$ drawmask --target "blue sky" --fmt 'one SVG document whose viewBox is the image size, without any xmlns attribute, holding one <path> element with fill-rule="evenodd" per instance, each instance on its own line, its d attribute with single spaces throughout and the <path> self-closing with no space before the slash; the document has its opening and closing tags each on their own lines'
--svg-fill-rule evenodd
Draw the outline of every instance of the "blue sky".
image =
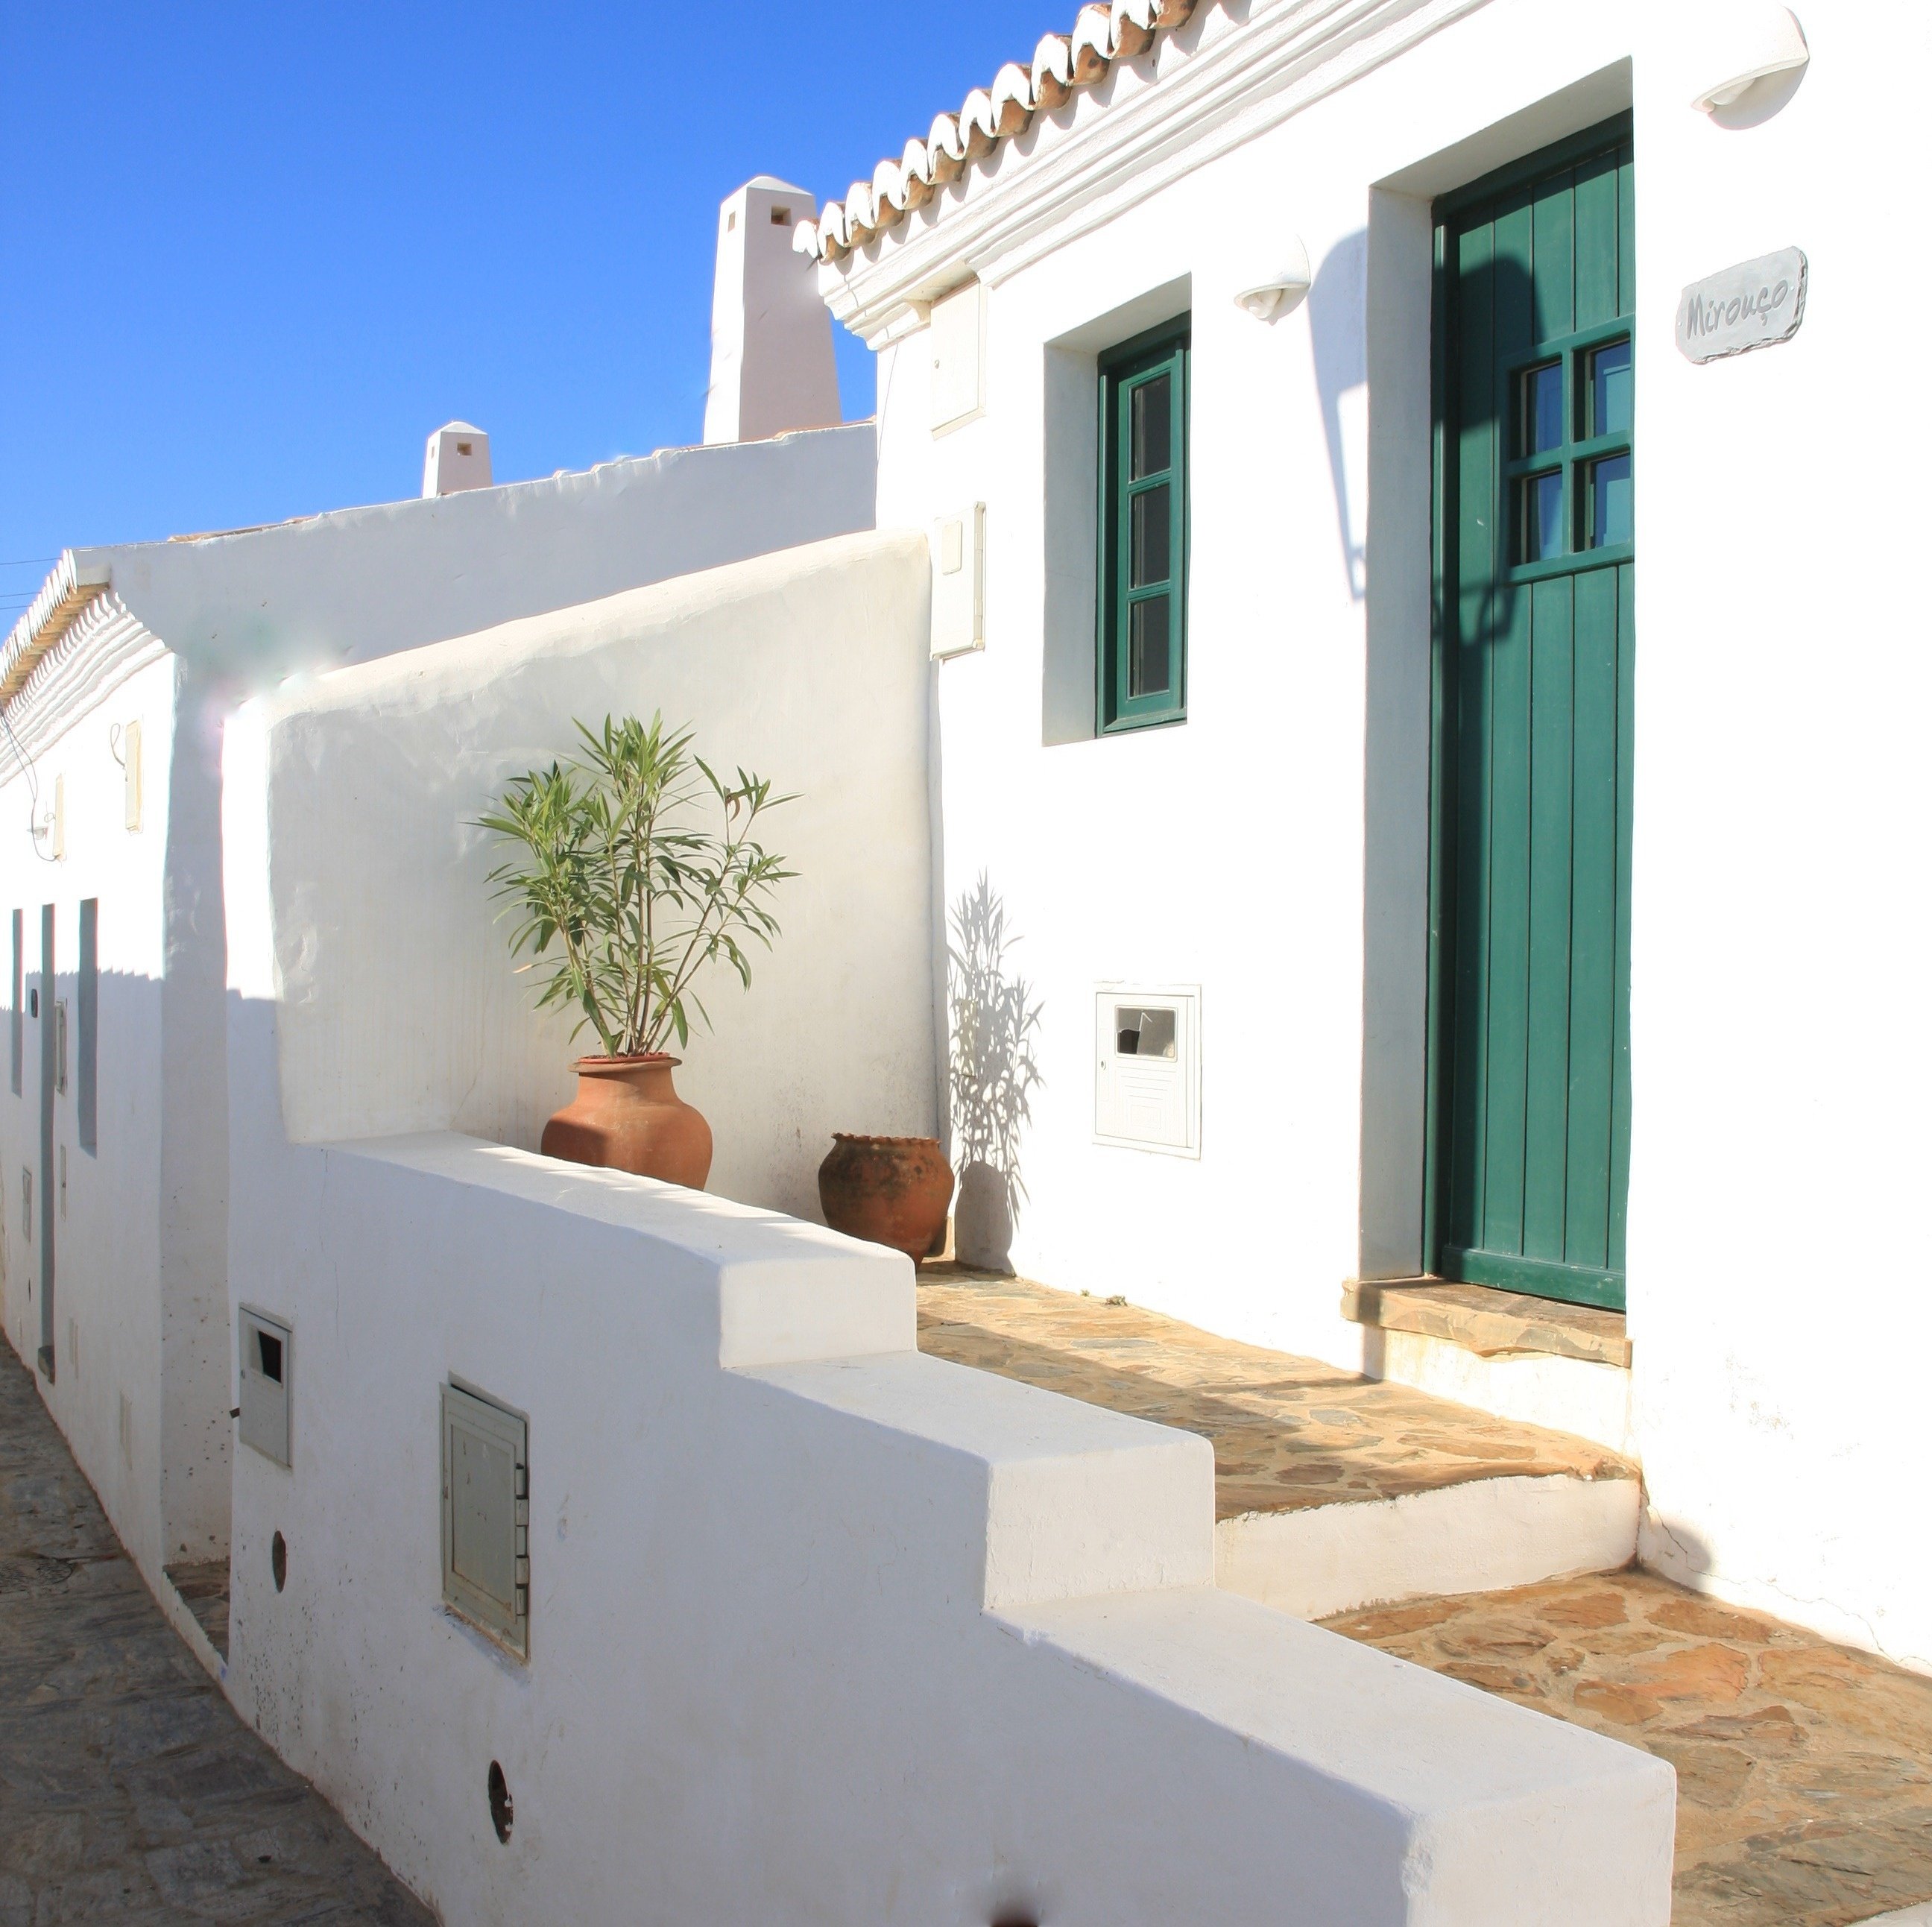
<svg viewBox="0 0 1932 1927">
<path fill-rule="evenodd" d="M 470 4 L 98 5 L 69 1 L 0 8 L 7 113 L 0 120 L 0 633 L 61 546 L 244 524 L 416 493 L 427 432 L 455 416 L 488 429 L 497 479 L 520 479 L 700 438 L 716 206 L 744 179 L 772 171 L 829 198 L 1078 10 L 1073 0 L 861 0 L 854 6 Z M 847 416 L 872 410 L 872 357 L 838 331 Z"/>
</svg>

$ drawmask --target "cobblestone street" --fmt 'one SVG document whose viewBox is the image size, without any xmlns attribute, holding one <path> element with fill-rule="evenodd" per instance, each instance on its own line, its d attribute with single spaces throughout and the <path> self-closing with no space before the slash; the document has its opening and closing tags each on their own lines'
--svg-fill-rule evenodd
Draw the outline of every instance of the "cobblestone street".
<svg viewBox="0 0 1932 1927">
<path fill-rule="evenodd" d="M 316 1927 L 416 1927 L 432 1919 L 317 1795 L 249 1733 L 165 1620 L 118 1541 L 11 1349 L 0 1344 L 0 1927 L 62 1927 L 70 1922 L 316 1923 Z"/>
</svg>

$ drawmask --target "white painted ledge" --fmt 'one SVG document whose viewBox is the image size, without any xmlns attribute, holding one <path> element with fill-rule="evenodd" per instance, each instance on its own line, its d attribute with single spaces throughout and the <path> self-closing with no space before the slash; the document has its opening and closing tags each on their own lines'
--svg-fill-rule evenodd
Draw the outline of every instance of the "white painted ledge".
<svg viewBox="0 0 1932 1927">
<path fill-rule="evenodd" d="M 518 1148 L 448 1133 L 425 1133 L 324 1146 L 333 1158 L 367 1160 L 472 1193 L 479 1190 L 557 1212 L 560 1239 L 589 1222 L 632 1237 L 631 1251 L 649 1250 L 654 1271 L 687 1278 L 694 1289 L 715 1293 L 717 1363 L 730 1370 L 915 1349 L 916 1319 L 914 1268 L 904 1254 L 782 1214 L 629 1173 L 570 1164 Z"/>
<path fill-rule="evenodd" d="M 994 1610 L 1072 1597 L 1214 1583 L 1214 1453 L 1205 1438 L 1129 1417 L 914 1352 L 902 1356 L 797 1367 L 758 1373 L 760 1380 L 827 1409 L 896 1434 L 902 1446 L 934 1448 L 973 1463 L 986 1490 L 985 1605 Z"/>
<path fill-rule="evenodd" d="M 1480 1479 L 1387 1500 L 1331 1504 L 1283 1512 L 1251 1514 L 1221 1521 L 1216 1529 L 1216 1580 L 1222 1587 L 1301 1619 L 1317 1619 L 1369 1606 L 1428 1595 L 1497 1590 L 1581 1573 L 1618 1569 L 1635 1556 L 1641 1487 L 1634 1479 L 1587 1480 L 1566 1475 Z"/>
<path fill-rule="evenodd" d="M 1482 1927 L 1552 1927 L 1552 1923 L 1668 1922 L 1676 1781 L 1666 1763 L 1432 1673 L 1417 1679 L 1414 1669 L 1373 1649 L 1220 1592 L 1175 1591 L 1033 1607 L 1007 1620 L 1028 1643 L 1048 1646 L 1109 1679 L 1217 1724 L 1236 1736 L 1276 1779 L 1274 1823 L 1318 1860 L 1324 1842 L 1378 1835 L 1406 1905 L 1282 1917 L 1482 1922 Z"/>
</svg>

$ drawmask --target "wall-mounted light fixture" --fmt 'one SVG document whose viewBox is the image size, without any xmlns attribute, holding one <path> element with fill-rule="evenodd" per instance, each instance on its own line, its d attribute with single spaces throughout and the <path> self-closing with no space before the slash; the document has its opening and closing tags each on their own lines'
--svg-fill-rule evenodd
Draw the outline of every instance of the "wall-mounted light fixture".
<svg viewBox="0 0 1932 1927">
<path fill-rule="evenodd" d="M 1787 7 L 1754 2 L 1730 11 L 1722 23 L 1722 60 L 1712 63 L 1725 70 L 1724 77 L 1715 80 L 1693 97 L 1692 106 L 1712 116 L 1738 107 L 1759 85 L 1795 74 L 1808 65 L 1810 52 L 1799 22 Z"/>
<path fill-rule="evenodd" d="M 1305 244 L 1298 235 L 1286 236 L 1276 271 L 1264 281 L 1239 292 L 1235 297 L 1238 305 L 1255 319 L 1269 323 L 1293 311 L 1307 296 L 1312 281 Z"/>
</svg>

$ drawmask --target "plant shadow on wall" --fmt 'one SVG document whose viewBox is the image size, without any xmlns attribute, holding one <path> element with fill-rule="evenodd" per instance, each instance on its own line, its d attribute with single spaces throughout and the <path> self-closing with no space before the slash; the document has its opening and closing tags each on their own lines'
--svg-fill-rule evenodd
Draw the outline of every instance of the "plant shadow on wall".
<svg viewBox="0 0 1932 1927">
<path fill-rule="evenodd" d="M 1021 1137 L 1030 1118 L 1030 1093 L 1042 1082 L 1035 1050 L 1043 1006 L 1031 1001 L 1031 986 L 1007 967 L 1007 953 L 1016 940 L 1006 930 L 1004 906 L 982 873 L 974 890 L 962 893 L 949 914 L 950 1082 L 954 1159 L 961 1175 L 955 1210 L 955 1251 L 959 1262 L 980 1268 L 1008 1271 L 1015 1226 L 1025 1190 L 1018 1172 Z"/>
</svg>

